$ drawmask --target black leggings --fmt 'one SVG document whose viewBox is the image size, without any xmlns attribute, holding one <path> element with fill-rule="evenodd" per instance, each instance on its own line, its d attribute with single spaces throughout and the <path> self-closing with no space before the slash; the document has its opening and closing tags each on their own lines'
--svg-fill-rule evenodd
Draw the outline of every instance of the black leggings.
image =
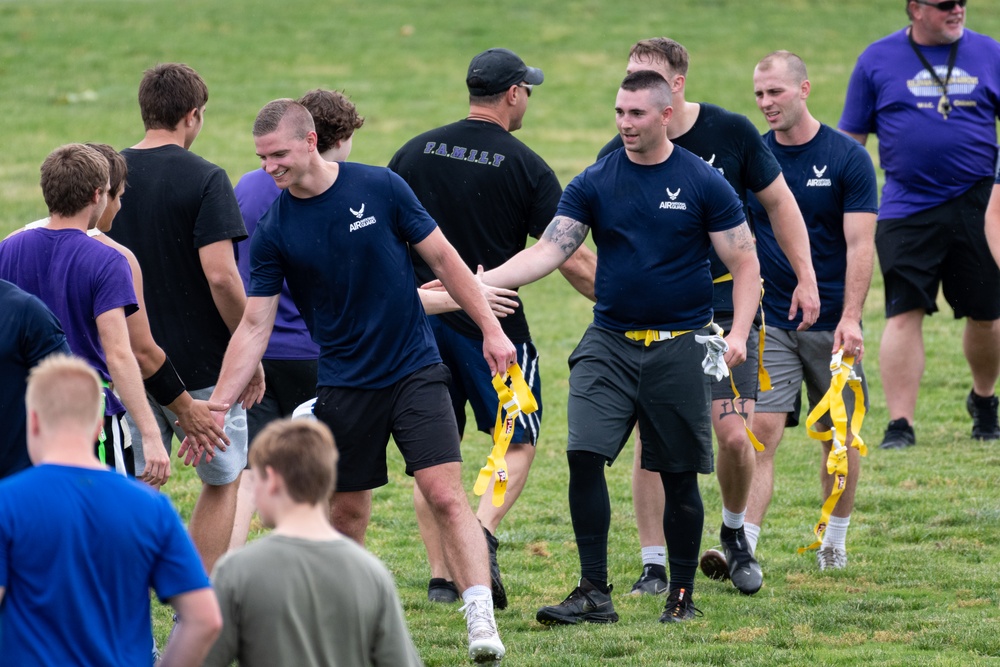
<svg viewBox="0 0 1000 667">
<path fill-rule="evenodd" d="M 696 472 L 671 473 L 659 472 L 665 495 L 665 506 L 663 526 L 668 556 L 670 590 L 685 588 L 692 592 L 699 558 L 704 521 L 704 509 L 698 486 Z"/>
</svg>

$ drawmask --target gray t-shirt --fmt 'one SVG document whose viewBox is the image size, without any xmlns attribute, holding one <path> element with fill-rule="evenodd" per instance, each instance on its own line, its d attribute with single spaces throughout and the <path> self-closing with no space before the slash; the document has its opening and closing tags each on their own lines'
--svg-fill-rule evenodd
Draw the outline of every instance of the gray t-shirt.
<svg viewBox="0 0 1000 667">
<path fill-rule="evenodd" d="M 347 538 L 320 542 L 271 534 L 218 561 L 212 579 L 221 607 L 225 625 L 204 666 L 226 667 L 235 659 L 243 667 L 422 666 L 408 631 L 391 574 L 378 559 Z"/>
</svg>

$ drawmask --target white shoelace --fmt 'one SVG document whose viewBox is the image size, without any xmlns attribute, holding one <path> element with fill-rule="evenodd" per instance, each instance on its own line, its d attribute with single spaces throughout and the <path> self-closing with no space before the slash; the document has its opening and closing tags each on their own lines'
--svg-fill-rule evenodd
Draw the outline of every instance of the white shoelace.
<svg viewBox="0 0 1000 667">
<path fill-rule="evenodd" d="M 465 613 L 470 641 L 499 636 L 492 610 L 491 600 L 486 599 L 472 599 L 459 609 Z"/>
</svg>

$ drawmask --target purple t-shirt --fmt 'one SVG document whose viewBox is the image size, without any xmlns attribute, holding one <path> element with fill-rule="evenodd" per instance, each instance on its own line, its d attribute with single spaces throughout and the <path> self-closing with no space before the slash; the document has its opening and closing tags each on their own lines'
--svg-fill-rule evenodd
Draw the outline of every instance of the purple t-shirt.
<svg viewBox="0 0 1000 667">
<path fill-rule="evenodd" d="M 13 283 L 42 300 L 54 313 L 65 330 L 69 346 L 74 354 L 83 358 L 97 371 L 105 382 L 111 381 L 104 352 L 99 338 L 96 317 L 115 308 L 124 308 L 127 316 L 138 310 L 131 272 L 126 259 L 121 253 L 91 238 L 80 229 L 27 229 L 0 243 L 0 278 Z M 105 414 L 112 415 L 125 412 L 124 406 L 110 390 L 105 390 L 106 400 Z"/>
<path fill-rule="evenodd" d="M 966 192 L 976 183 L 993 175 L 997 157 L 996 120 L 1000 111 L 1000 45 L 993 39 L 966 29 L 958 44 L 957 56 L 948 87 L 948 97 L 953 108 L 946 121 L 937 110 L 941 90 L 910 46 L 905 28 L 873 43 L 860 55 L 849 83 L 840 129 L 855 134 L 877 134 L 880 159 L 886 178 L 879 215 L 879 219 L 894 219 L 908 216 L 952 200 Z M 929 47 L 917 46 L 942 80 L 946 77 L 950 45 Z"/>
<path fill-rule="evenodd" d="M 278 197 L 281 191 L 275 183 L 273 178 L 261 169 L 243 175 L 235 188 L 235 193 L 248 235 L 247 239 L 240 241 L 236 246 L 238 268 L 246 290 L 250 288 L 250 242 L 259 221 Z M 292 299 L 286 281 L 281 289 L 276 317 L 269 343 L 264 354 L 264 359 L 295 360 L 316 360 L 319 355 L 319 346 L 314 343 L 303 319 Z"/>
</svg>

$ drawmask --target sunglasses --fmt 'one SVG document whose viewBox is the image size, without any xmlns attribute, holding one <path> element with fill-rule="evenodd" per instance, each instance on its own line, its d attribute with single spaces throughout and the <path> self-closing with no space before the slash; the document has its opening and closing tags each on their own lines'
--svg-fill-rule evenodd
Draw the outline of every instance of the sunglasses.
<svg viewBox="0 0 1000 667">
<path fill-rule="evenodd" d="M 516 84 L 516 86 L 526 90 L 527 97 L 531 98 L 530 97 L 532 93 L 533 85 L 525 83 Z M 966 0 L 962 0 L 963 2 Z"/>
<path fill-rule="evenodd" d="M 968 0 L 947 0 L 936 3 L 928 2 L 924 0 L 912 0 L 918 4 L 933 7 L 944 12 L 949 12 L 956 8 L 956 6 L 965 8 Z"/>
</svg>

